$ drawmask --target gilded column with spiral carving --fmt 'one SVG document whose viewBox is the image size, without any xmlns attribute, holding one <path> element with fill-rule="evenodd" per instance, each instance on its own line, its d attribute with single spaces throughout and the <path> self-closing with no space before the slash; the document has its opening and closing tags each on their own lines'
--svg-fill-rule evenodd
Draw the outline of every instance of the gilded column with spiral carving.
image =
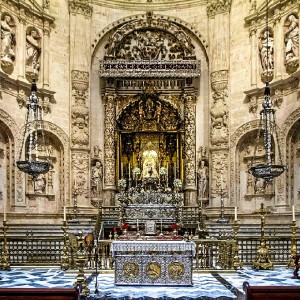
<svg viewBox="0 0 300 300">
<path fill-rule="evenodd" d="M 185 122 L 184 126 L 185 136 L 184 146 L 185 166 L 185 181 L 186 199 L 188 199 L 186 205 L 196 205 L 196 143 L 195 131 L 196 121 L 196 96 L 194 91 L 185 91 L 185 94 L 183 95 L 184 105 L 184 116 Z"/>
<path fill-rule="evenodd" d="M 104 124 L 105 122 L 104 137 L 104 161 L 105 165 L 104 172 L 104 181 L 105 189 L 114 191 L 116 187 L 115 186 L 115 153 L 115 120 L 116 116 L 115 105 L 115 97 L 114 93 L 105 93 L 105 119 Z"/>
</svg>

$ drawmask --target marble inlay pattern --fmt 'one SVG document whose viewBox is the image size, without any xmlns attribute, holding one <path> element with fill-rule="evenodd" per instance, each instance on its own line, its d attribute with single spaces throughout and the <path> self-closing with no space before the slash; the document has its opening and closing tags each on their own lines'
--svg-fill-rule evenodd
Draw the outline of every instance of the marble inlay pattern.
<svg viewBox="0 0 300 300">
<path fill-rule="evenodd" d="M 98 286 L 99 294 L 95 295 L 95 273 L 87 273 L 87 278 L 91 294 L 90 299 L 94 298 L 99 299 L 162 299 L 166 300 L 175 299 L 179 300 L 198 299 L 244 299 L 242 287 L 244 281 L 248 281 L 250 285 L 283 285 L 287 286 L 291 285 L 298 286 L 300 281 L 291 279 L 293 270 L 282 267 L 276 267 L 274 271 L 258 271 L 252 270 L 249 266 L 234 273 L 193 273 L 193 286 L 182 287 L 144 286 L 114 286 L 114 274 L 98 274 Z M 20 268 L 14 268 L 10 271 L 0 271 L 0 287 L 34 287 L 38 288 L 57 287 L 64 287 L 69 288 L 73 286 L 77 274 L 73 271 L 69 271 L 65 272 L 58 269 Z"/>
</svg>

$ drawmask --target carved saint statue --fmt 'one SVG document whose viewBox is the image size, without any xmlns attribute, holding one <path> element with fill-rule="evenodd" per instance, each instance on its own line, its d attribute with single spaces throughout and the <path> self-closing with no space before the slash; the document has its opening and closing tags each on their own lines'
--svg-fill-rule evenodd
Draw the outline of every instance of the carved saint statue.
<svg viewBox="0 0 300 300">
<path fill-rule="evenodd" d="M 203 198 L 207 198 L 208 196 L 208 188 L 207 190 L 208 184 L 208 177 L 209 175 L 207 166 L 205 166 L 205 161 L 201 160 L 199 166 L 197 173 L 198 185 L 198 197 Z"/>
<path fill-rule="evenodd" d="M 31 69 L 33 72 L 38 73 L 40 66 L 39 60 L 41 53 L 41 48 L 38 41 L 40 37 L 39 36 L 37 30 L 33 29 L 32 28 L 26 36 L 26 67 Z"/>
<path fill-rule="evenodd" d="M 91 182 L 92 196 L 97 197 L 102 189 L 102 185 L 103 171 L 102 163 L 100 161 L 96 161 L 95 166 L 92 167 L 91 172 L 92 172 L 91 177 Z"/>
<path fill-rule="evenodd" d="M 15 54 L 13 49 L 15 42 L 15 35 L 12 26 L 12 20 L 10 16 L 9 15 L 5 15 L 3 19 L 2 21 L 1 19 L 1 60 L 4 61 L 11 62 L 15 59 Z"/>
<path fill-rule="evenodd" d="M 261 64 L 263 71 L 269 70 L 269 71 L 274 69 L 274 40 L 269 30 L 265 30 L 259 42 L 259 48 Z"/>
<path fill-rule="evenodd" d="M 288 18 L 289 26 L 286 32 L 285 33 L 285 40 L 286 46 L 285 50 L 286 54 L 286 61 L 288 61 L 293 58 L 299 56 L 299 24 L 298 20 L 294 15 L 290 15 Z"/>
</svg>

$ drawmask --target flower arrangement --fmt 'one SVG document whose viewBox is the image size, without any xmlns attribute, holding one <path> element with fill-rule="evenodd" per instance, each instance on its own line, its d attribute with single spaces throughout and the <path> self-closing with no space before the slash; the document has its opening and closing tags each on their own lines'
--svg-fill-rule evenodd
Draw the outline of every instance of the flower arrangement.
<svg viewBox="0 0 300 300">
<path fill-rule="evenodd" d="M 126 180 L 124 179 L 119 179 L 118 182 L 118 187 L 120 188 L 124 188 L 125 189 L 127 185 Z"/>
<path fill-rule="evenodd" d="M 174 230 L 178 230 L 179 229 L 179 225 L 177 223 L 173 223 L 171 226 L 172 229 Z"/>
<path fill-rule="evenodd" d="M 167 173 L 167 169 L 164 167 L 160 167 L 159 172 L 160 175 L 166 175 Z"/>
<path fill-rule="evenodd" d="M 181 189 L 182 187 L 182 181 L 179 179 L 175 179 L 173 183 L 174 187 L 174 188 Z"/>
<path fill-rule="evenodd" d="M 141 172 L 140 168 L 136 167 L 134 167 L 132 171 L 133 175 L 140 175 L 141 173 Z"/>
<path fill-rule="evenodd" d="M 124 229 L 122 230 L 126 229 L 127 230 L 129 226 L 127 225 L 129 224 L 124 223 L 123 225 L 122 223 L 121 229 Z"/>
</svg>

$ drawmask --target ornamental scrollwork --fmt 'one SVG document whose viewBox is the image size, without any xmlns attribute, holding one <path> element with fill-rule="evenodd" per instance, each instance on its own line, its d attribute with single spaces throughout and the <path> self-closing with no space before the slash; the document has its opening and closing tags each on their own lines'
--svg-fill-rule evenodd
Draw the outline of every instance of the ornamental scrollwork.
<svg viewBox="0 0 300 300">
<path fill-rule="evenodd" d="M 91 5 L 89 5 L 90 1 L 88 0 L 69 0 L 69 9 L 71 13 L 78 14 L 82 14 L 89 17 L 92 15 L 93 9 Z"/>
<path fill-rule="evenodd" d="M 232 1 L 230 0 L 209 0 L 207 6 L 207 13 L 209 17 L 212 17 L 218 14 L 224 13 L 226 12 L 230 12 L 231 8 L 231 5 Z"/>
</svg>

